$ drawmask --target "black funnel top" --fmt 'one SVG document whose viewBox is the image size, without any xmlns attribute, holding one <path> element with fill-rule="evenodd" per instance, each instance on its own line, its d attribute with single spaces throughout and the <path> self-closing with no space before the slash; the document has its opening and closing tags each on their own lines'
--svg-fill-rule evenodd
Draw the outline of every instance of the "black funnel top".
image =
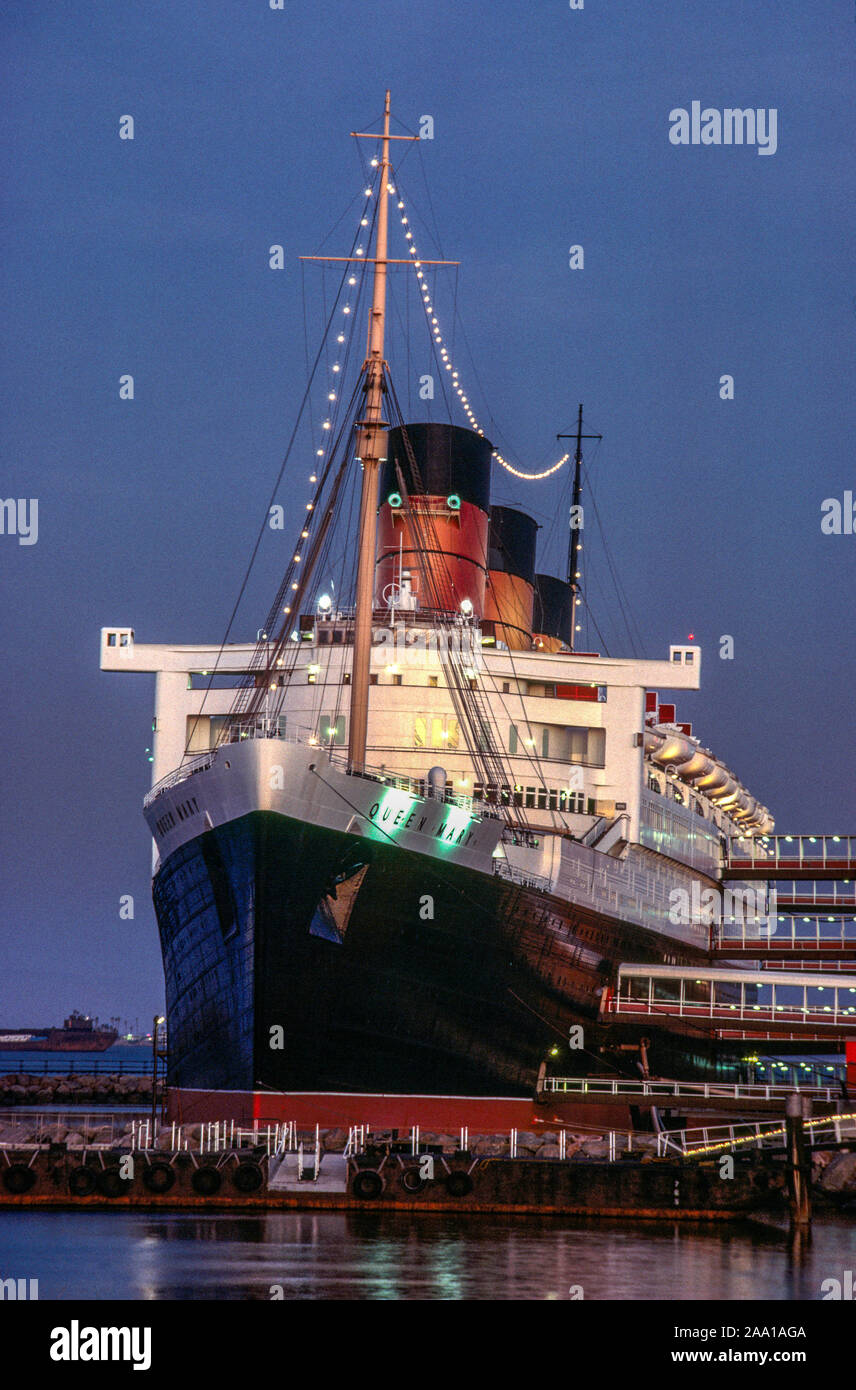
<svg viewBox="0 0 856 1390">
<path fill-rule="evenodd" d="M 533 616 L 533 631 L 559 639 L 570 646 L 572 629 L 572 597 L 570 585 L 565 581 L 548 575 L 536 574 Z"/>
<path fill-rule="evenodd" d="M 395 465 L 400 467 L 408 493 L 447 497 L 454 494 L 488 513 L 490 508 L 490 478 L 493 447 L 490 442 L 473 431 L 443 423 L 417 423 L 390 429 L 388 435 L 387 460 L 382 469 L 380 502 L 384 502 L 390 494 L 400 492 L 400 487 Z M 420 486 L 415 480 L 403 436 L 405 429 L 419 474 Z"/>
<path fill-rule="evenodd" d="M 502 571 L 519 577 L 534 585 L 537 524 L 532 517 L 516 509 L 495 505 L 490 513 L 489 550 L 489 569 Z"/>
</svg>

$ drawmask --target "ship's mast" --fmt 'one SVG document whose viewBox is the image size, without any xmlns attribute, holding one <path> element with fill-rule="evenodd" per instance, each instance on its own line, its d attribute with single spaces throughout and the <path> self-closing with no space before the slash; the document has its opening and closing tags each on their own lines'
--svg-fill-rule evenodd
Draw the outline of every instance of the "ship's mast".
<svg viewBox="0 0 856 1390">
<path fill-rule="evenodd" d="M 582 513 L 580 509 L 581 491 L 582 439 L 601 439 L 601 435 L 582 435 L 583 407 L 581 402 L 578 408 L 578 417 L 576 435 L 557 435 L 557 439 L 575 438 L 574 476 L 569 525 L 568 581 L 571 593 L 571 616 L 570 651 L 575 651 L 576 629 L 576 610 L 580 587 L 578 576 L 578 569 Z"/>
<path fill-rule="evenodd" d="M 373 297 L 368 329 L 367 354 L 363 369 L 365 400 L 363 416 L 357 423 L 357 456 L 363 468 L 358 537 L 358 565 L 356 583 L 354 640 L 349 729 L 349 765 L 359 772 L 365 767 L 377 522 L 378 468 L 385 452 L 387 422 L 384 418 L 385 375 L 384 343 L 387 277 L 389 184 L 391 180 L 389 153 L 390 133 L 390 93 L 387 89 L 385 97 L 374 264 Z"/>
</svg>

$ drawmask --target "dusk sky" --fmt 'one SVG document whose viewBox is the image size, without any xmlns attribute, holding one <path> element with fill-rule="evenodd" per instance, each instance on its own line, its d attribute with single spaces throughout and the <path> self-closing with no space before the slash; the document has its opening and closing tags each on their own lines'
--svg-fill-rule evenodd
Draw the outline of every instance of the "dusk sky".
<svg viewBox="0 0 856 1390">
<path fill-rule="evenodd" d="M 438 272 L 437 305 L 459 310 L 455 357 L 486 435 L 524 471 L 549 465 L 582 400 L 587 430 L 605 436 L 588 457 L 599 510 L 648 658 L 693 634 L 703 651 L 701 692 L 681 697 L 678 712 L 790 832 L 856 833 L 854 730 L 856 535 L 821 532 L 823 500 L 853 494 L 856 318 L 853 127 L 856 26 L 853 1 L 589 0 L 577 11 L 565 0 L 376 0 L 376 4 L 254 0 L 147 0 L 140 4 L 6 0 L 0 22 L 5 58 L 2 158 L 5 171 L 2 498 L 38 499 L 38 541 L 0 534 L 4 669 L 0 1025 L 55 1024 L 72 1008 L 147 1021 L 164 1002 L 160 954 L 150 894 L 150 842 L 142 816 L 155 678 L 99 672 L 99 628 L 128 623 L 140 642 L 221 640 L 305 387 L 304 297 L 324 297 L 323 272 L 299 268 L 344 213 L 325 250 L 346 253 L 364 177 L 352 130 L 376 129 L 388 85 L 400 132 L 433 117 L 433 137 L 408 154 L 400 182 L 461 271 Z M 776 149 L 670 142 L 670 112 L 693 105 L 777 112 Z M 557 568 L 568 536 L 552 522 L 567 500 L 567 470 L 536 484 L 496 471 L 493 499 L 530 510 L 544 525 L 544 566 Z M 276 590 L 289 542 L 267 538 L 236 637 L 255 636 Z M 596 533 L 585 533 L 590 601 L 614 656 L 626 653 Z M 305 452 L 280 488 L 290 537 L 309 494 Z M 405 401 L 425 369 L 416 357 L 391 363 Z M 119 919 L 121 895 L 135 896 L 135 920 Z M 119 399 L 122 375 L 134 375 L 134 400 Z M 284 246 L 285 269 L 269 268 L 272 244 Z M 134 140 L 119 139 L 122 116 L 134 116 Z M 734 660 L 718 657 L 723 635 L 734 637 Z M 584 247 L 584 269 L 569 268 L 572 245 Z M 419 230 L 421 254 L 438 256 L 437 244 Z M 734 400 L 720 399 L 722 376 L 734 377 Z"/>
</svg>

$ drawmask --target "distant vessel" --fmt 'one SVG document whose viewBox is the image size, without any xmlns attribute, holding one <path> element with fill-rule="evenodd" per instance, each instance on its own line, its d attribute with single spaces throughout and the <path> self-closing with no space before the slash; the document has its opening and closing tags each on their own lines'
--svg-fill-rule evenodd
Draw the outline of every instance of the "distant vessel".
<svg viewBox="0 0 856 1390">
<path fill-rule="evenodd" d="M 74 1012 L 64 1020 L 63 1028 L 29 1029 L 19 1029 L 0 1032 L 0 1051 L 106 1051 L 117 1039 L 118 1035 L 115 1029 L 95 1026 L 96 1022 L 90 1017 Z"/>
</svg>

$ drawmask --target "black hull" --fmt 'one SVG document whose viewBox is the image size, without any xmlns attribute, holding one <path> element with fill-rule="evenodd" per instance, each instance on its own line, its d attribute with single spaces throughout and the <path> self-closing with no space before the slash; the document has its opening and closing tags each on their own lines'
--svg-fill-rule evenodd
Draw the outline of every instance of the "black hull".
<svg viewBox="0 0 856 1390">
<path fill-rule="evenodd" d="M 403 849 L 258 811 L 204 834 L 170 855 L 155 877 L 154 896 L 164 957 L 170 1042 L 169 1084 L 187 1088 L 311 1092 L 391 1092 L 426 1095 L 531 1095 L 542 1063 L 557 1046 L 552 1071 L 589 1073 L 601 1070 L 610 1033 L 597 1021 L 600 993 L 621 961 L 702 960 L 700 953 L 630 924 L 602 918 L 529 888 Z M 708 1062 L 705 1043 L 664 1034 L 655 1062 L 660 1073 L 687 1074 Z M 573 1024 L 584 1025 L 584 1049 L 568 1049 L 568 1031 Z M 623 1069 L 633 1075 L 634 1059 L 623 1053 Z"/>
</svg>

